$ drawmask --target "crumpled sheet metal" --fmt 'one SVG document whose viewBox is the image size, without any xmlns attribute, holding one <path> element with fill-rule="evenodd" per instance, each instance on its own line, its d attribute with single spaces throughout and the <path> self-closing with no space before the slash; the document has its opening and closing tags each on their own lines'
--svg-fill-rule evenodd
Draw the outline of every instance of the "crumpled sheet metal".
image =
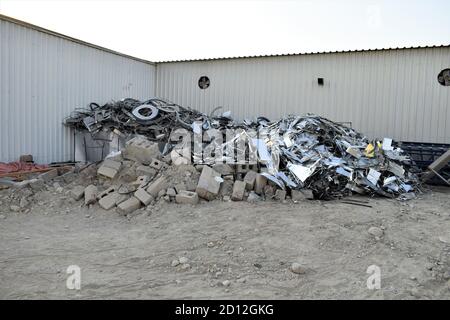
<svg viewBox="0 0 450 320">
<path fill-rule="evenodd" d="M 101 130 L 116 129 L 125 134 L 138 134 L 143 135 L 152 140 L 168 140 L 171 132 L 175 129 L 182 128 L 191 131 L 200 123 L 203 130 L 212 129 L 224 129 L 234 126 L 234 121 L 229 117 L 229 113 L 226 112 L 218 116 L 209 116 L 196 110 L 178 105 L 166 100 L 154 98 L 144 101 L 128 98 L 118 101 L 113 101 L 101 106 L 94 102 L 90 104 L 88 108 L 76 108 L 69 116 L 64 119 L 64 124 L 69 127 L 79 130 L 86 130 L 94 134 Z"/>
<path fill-rule="evenodd" d="M 309 114 L 303 117 L 295 116 L 289 116 L 269 125 L 270 131 L 269 136 L 274 137 L 276 132 L 283 139 L 269 139 L 267 147 L 270 154 L 276 153 L 280 159 L 280 165 L 278 171 L 283 173 L 298 185 L 296 187 L 288 186 L 295 189 L 308 188 L 312 190 L 316 198 L 324 199 L 339 198 L 354 192 L 370 195 L 377 194 L 389 197 L 397 197 L 405 193 L 411 192 L 418 188 L 418 178 L 408 170 L 408 158 L 401 149 L 392 147 L 392 139 L 386 138 L 382 141 L 370 141 L 365 137 L 354 130 L 319 116 Z M 277 177 L 278 172 L 271 172 L 272 176 Z"/>
</svg>

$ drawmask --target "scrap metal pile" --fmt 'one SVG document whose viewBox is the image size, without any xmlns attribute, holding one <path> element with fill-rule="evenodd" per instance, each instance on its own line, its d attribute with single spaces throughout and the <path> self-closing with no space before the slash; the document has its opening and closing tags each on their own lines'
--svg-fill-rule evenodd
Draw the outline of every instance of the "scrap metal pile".
<svg viewBox="0 0 450 320">
<path fill-rule="evenodd" d="M 111 128 L 116 129 L 123 133 L 144 135 L 151 140 L 162 139 L 167 140 L 172 130 L 178 128 L 184 128 L 190 130 L 194 121 L 201 121 L 212 128 L 233 127 L 233 121 L 231 118 L 224 116 L 213 117 L 192 109 L 175 104 L 161 99 L 155 98 L 143 102 L 130 98 L 117 101 L 110 102 L 102 106 L 94 102 L 90 103 L 89 108 L 77 108 L 64 121 L 67 126 L 80 130 L 87 130 L 93 134 L 103 129 Z"/>
<path fill-rule="evenodd" d="M 263 117 L 236 123 L 231 117 L 229 111 L 214 117 L 216 109 L 209 115 L 159 99 L 151 99 L 143 102 L 133 99 L 125 99 L 100 106 L 92 102 L 89 109 L 77 109 L 65 120 L 65 124 L 79 130 L 87 130 L 92 133 L 102 130 L 111 130 L 116 129 L 126 133 L 143 135 L 150 140 L 158 140 L 166 143 L 164 154 L 168 154 L 174 146 L 169 139 L 171 132 L 179 127 L 196 132 L 200 123 L 202 130 L 217 129 L 222 132 L 225 138 L 225 129 L 243 129 L 244 133 L 220 145 L 225 154 L 220 160 L 229 163 L 236 159 L 228 156 L 230 142 L 234 146 L 239 138 L 246 137 L 250 142 L 245 153 L 255 151 L 258 172 L 281 190 L 307 190 L 313 194 L 315 199 L 328 199 L 339 198 L 355 193 L 371 195 L 377 194 L 388 197 L 412 198 L 420 182 L 411 167 L 409 159 L 400 148 L 394 147 L 390 138 L 371 141 L 353 129 L 319 116 L 309 114 L 305 116 L 288 116 L 276 122 L 272 122 Z M 202 157 L 192 151 L 190 160 L 200 165 Z M 252 130 L 257 132 L 256 137 L 247 133 Z"/>
<path fill-rule="evenodd" d="M 269 137 L 282 137 L 264 141 L 273 159 L 269 160 L 269 172 L 277 177 L 278 182 L 282 182 L 292 189 L 298 189 L 307 188 L 313 191 L 315 198 L 323 199 L 338 198 L 349 194 L 353 191 L 360 194 L 376 194 L 391 197 L 407 194 L 417 188 L 418 180 L 416 175 L 409 170 L 410 163 L 408 157 L 404 155 L 401 149 L 392 147 L 392 139 L 385 138 L 381 141 L 370 141 L 355 130 L 316 115 L 301 116 L 290 116 L 268 126 Z M 278 173 L 270 168 L 277 157 L 280 169 Z"/>
</svg>

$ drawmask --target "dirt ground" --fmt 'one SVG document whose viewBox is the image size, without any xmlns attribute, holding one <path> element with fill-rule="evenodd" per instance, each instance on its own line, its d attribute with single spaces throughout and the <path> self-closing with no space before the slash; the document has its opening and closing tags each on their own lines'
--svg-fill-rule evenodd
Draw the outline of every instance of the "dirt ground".
<svg viewBox="0 0 450 320">
<path fill-rule="evenodd" d="M 120 216 L 114 211 L 105 211 L 96 206 L 88 208 L 69 200 L 65 192 L 45 191 L 39 200 L 29 204 L 30 212 L 11 212 L 8 200 L 11 190 L 0 190 L 0 299 L 7 299 L 216 299 L 450 299 L 450 188 L 433 188 L 416 199 L 406 202 L 381 198 L 359 198 L 368 201 L 372 208 L 346 204 L 339 201 L 307 201 L 300 203 L 267 201 L 253 204 L 246 202 L 203 202 L 196 206 L 162 203 L 148 210 L 139 210 L 130 217 Z M 71 264 L 81 267 L 81 290 L 70 290 L 66 288 L 67 269 Z M 381 274 L 381 289 L 368 289 L 366 281 L 370 275 L 366 271 L 370 265 L 379 266 Z M 382 238 L 376 238 L 367 231 L 372 225 L 385 230 Z M 305 273 L 297 274 L 289 271 L 293 262 L 301 263 Z M 188 258 L 187 264 L 172 266 L 172 261 L 182 257 Z"/>
</svg>

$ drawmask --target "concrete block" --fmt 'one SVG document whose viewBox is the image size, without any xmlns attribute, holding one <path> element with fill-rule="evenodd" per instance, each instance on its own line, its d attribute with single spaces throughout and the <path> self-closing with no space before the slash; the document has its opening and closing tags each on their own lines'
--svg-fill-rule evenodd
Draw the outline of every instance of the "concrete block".
<svg viewBox="0 0 450 320">
<path fill-rule="evenodd" d="M 142 136 L 138 136 L 126 142 L 126 146 L 122 153 L 124 158 L 127 159 L 139 162 L 143 164 L 147 164 L 151 163 L 152 158 L 156 158 L 160 153 L 159 148 L 157 143 L 148 140 Z"/>
<path fill-rule="evenodd" d="M 137 179 L 138 175 L 136 173 L 136 168 L 137 166 L 135 162 L 132 162 L 127 160 L 122 162 L 122 168 L 118 177 L 118 179 L 122 182 L 129 183 L 133 182 Z"/>
<path fill-rule="evenodd" d="M 172 164 L 176 166 L 182 165 L 186 165 L 191 163 L 191 152 L 190 148 L 176 148 L 170 152 L 170 156 L 172 161 Z"/>
<path fill-rule="evenodd" d="M 163 189 L 158 192 L 158 196 L 156 197 L 161 198 L 166 196 L 166 189 Z"/>
<path fill-rule="evenodd" d="M 212 166 L 213 170 L 214 170 L 222 175 L 222 176 L 227 175 L 233 175 L 235 172 L 234 167 L 233 169 L 230 165 L 222 163 L 218 163 Z"/>
<path fill-rule="evenodd" d="M 272 185 L 268 184 L 264 187 L 264 194 L 267 199 L 269 199 L 273 197 L 275 193 L 275 189 Z"/>
<path fill-rule="evenodd" d="M 161 170 L 163 168 L 164 164 L 164 162 L 157 159 L 153 158 L 150 163 L 149 165 L 150 167 L 155 169 L 157 170 Z"/>
<path fill-rule="evenodd" d="M 98 192 L 97 199 L 98 200 L 99 200 L 117 191 L 118 187 L 114 186 L 112 186 L 103 191 L 99 193 Z"/>
<path fill-rule="evenodd" d="M 171 155 L 173 159 L 172 162 L 173 165 L 177 166 L 186 165 L 190 163 L 190 160 L 186 158 L 179 156 L 178 157 L 174 156 L 174 154 L 172 151 Z M 174 153 L 177 154 L 178 156 L 178 153 Z"/>
<path fill-rule="evenodd" d="M 257 194 L 263 194 L 264 190 L 264 188 L 267 184 L 267 178 L 260 174 L 257 174 L 255 180 L 255 185 L 254 189 Z"/>
<path fill-rule="evenodd" d="M 117 170 L 115 171 L 120 171 L 121 167 L 122 167 L 122 163 L 118 161 L 115 161 L 111 159 L 105 159 L 102 164 L 102 166 L 105 166 Z"/>
<path fill-rule="evenodd" d="M 275 193 L 274 199 L 275 198 L 277 200 L 282 201 L 286 199 L 286 191 L 281 189 L 277 189 Z"/>
<path fill-rule="evenodd" d="M 135 197 L 132 197 L 127 200 L 123 202 L 122 202 L 117 206 L 118 210 L 118 212 L 125 215 L 133 212 L 141 207 L 141 201 Z"/>
<path fill-rule="evenodd" d="M 260 196 L 253 191 L 250 191 L 250 192 L 247 198 L 247 202 L 253 203 L 258 202 L 262 200 Z"/>
<path fill-rule="evenodd" d="M 202 198 L 209 200 L 213 199 L 218 195 L 220 188 L 221 184 L 223 181 L 219 173 L 214 170 L 208 166 L 204 166 L 197 185 L 196 191 L 198 195 Z"/>
<path fill-rule="evenodd" d="M 177 193 L 180 193 L 182 191 L 186 191 L 187 189 L 186 184 L 184 183 L 180 183 L 174 186 Z"/>
<path fill-rule="evenodd" d="M 156 171 L 155 169 L 148 166 L 141 165 L 143 166 L 138 166 L 136 169 L 136 174 L 140 176 L 147 176 L 151 178 L 152 178 L 156 175 Z"/>
<path fill-rule="evenodd" d="M 133 185 L 137 186 L 137 188 L 142 188 L 146 186 L 149 182 L 151 177 L 144 175 L 142 176 L 137 177 L 136 181 L 132 182 L 132 186 Z"/>
<path fill-rule="evenodd" d="M 103 209 L 108 210 L 112 209 L 114 207 L 124 201 L 128 199 L 128 196 L 120 194 L 116 192 L 113 192 L 103 197 L 99 200 L 99 204 Z"/>
<path fill-rule="evenodd" d="M 76 186 L 70 191 L 72 198 L 76 200 L 76 201 L 81 200 L 84 194 L 85 188 L 83 186 L 79 185 L 77 186 Z"/>
<path fill-rule="evenodd" d="M 52 169 L 52 170 L 45 172 L 39 175 L 38 178 L 39 179 L 44 180 L 42 181 L 48 182 L 57 177 L 58 175 L 58 170 L 56 169 Z"/>
<path fill-rule="evenodd" d="M 175 200 L 177 203 L 184 204 L 197 204 L 199 201 L 199 197 L 197 193 L 195 192 L 185 191 L 181 191 L 176 195 Z"/>
<path fill-rule="evenodd" d="M 195 192 L 196 188 L 197 188 L 198 180 L 196 179 L 187 179 L 189 180 L 185 181 L 186 189 L 188 191 Z"/>
<path fill-rule="evenodd" d="M 152 182 L 149 186 L 146 191 L 155 198 L 159 195 L 158 194 L 161 190 L 165 190 L 168 186 L 168 185 L 167 181 L 165 177 L 159 177 L 159 178 Z"/>
<path fill-rule="evenodd" d="M 84 193 L 85 205 L 87 205 L 95 203 L 96 201 L 98 190 L 97 186 L 93 185 L 90 185 L 84 189 Z"/>
<path fill-rule="evenodd" d="M 246 183 L 246 189 L 250 191 L 251 190 L 253 190 L 255 183 L 256 178 L 257 176 L 257 172 L 251 170 L 247 172 L 244 178 L 244 182 Z"/>
<path fill-rule="evenodd" d="M 171 156 L 172 155 L 168 154 L 166 155 L 161 158 L 163 162 L 164 161 L 167 165 L 171 165 L 172 161 Z"/>
<path fill-rule="evenodd" d="M 150 204 L 154 199 L 154 197 L 152 196 L 143 189 L 138 189 L 134 194 L 134 196 L 138 199 L 146 206 Z"/>
<path fill-rule="evenodd" d="M 111 179 L 116 178 L 114 177 L 118 174 L 118 170 L 105 166 L 102 165 L 98 170 L 97 172 L 98 174 Z"/>
<path fill-rule="evenodd" d="M 118 188 L 117 192 L 121 194 L 129 194 L 136 191 L 137 189 L 136 185 L 130 184 L 123 184 Z"/>
<path fill-rule="evenodd" d="M 169 188 L 166 190 L 166 194 L 171 197 L 175 197 L 177 193 L 174 188 Z"/>
<path fill-rule="evenodd" d="M 245 191 L 246 189 L 246 182 L 242 181 L 235 181 L 234 183 L 233 190 L 232 194 L 231 199 L 235 201 L 239 201 L 243 200 Z"/>
<path fill-rule="evenodd" d="M 206 165 L 201 164 L 197 164 L 196 166 L 195 164 L 195 169 L 199 172 L 201 173 L 203 169 L 205 166 Z"/>
<path fill-rule="evenodd" d="M 227 196 L 231 196 L 233 191 L 234 181 L 230 180 L 224 180 L 220 188 L 220 192 L 219 192 L 222 197 Z"/>
</svg>

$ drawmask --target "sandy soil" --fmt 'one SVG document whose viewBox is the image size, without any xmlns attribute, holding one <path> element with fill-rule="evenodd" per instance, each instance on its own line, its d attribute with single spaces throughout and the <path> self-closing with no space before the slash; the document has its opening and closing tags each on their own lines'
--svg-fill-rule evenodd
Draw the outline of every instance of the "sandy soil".
<svg viewBox="0 0 450 320">
<path fill-rule="evenodd" d="M 120 216 L 114 211 L 105 211 L 96 206 L 88 208 L 69 200 L 65 192 L 47 191 L 29 205 L 29 212 L 10 212 L 10 190 L 0 190 L 0 299 L 109 299 L 113 298 L 162 299 L 172 298 L 193 299 L 450 299 L 450 188 L 434 188 L 417 199 L 406 203 L 382 198 L 365 199 L 373 208 L 356 206 L 335 201 L 308 201 L 300 203 L 261 202 L 254 204 L 246 202 L 207 202 L 192 206 L 162 203 L 149 210 L 140 210 L 129 217 Z M 81 290 L 66 289 L 67 269 L 68 265 L 78 265 L 81 269 Z M 367 289 L 367 267 L 377 265 L 381 270 L 381 290 Z M 384 229 L 384 235 L 378 239 L 367 232 L 372 225 Z M 305 271 L 302 275 L 290 272 L 292 262 L 299 262 Z M 188 265 L 171 266 L 172 261 L 182 257 L 189 258 Z"/>
</svg>

